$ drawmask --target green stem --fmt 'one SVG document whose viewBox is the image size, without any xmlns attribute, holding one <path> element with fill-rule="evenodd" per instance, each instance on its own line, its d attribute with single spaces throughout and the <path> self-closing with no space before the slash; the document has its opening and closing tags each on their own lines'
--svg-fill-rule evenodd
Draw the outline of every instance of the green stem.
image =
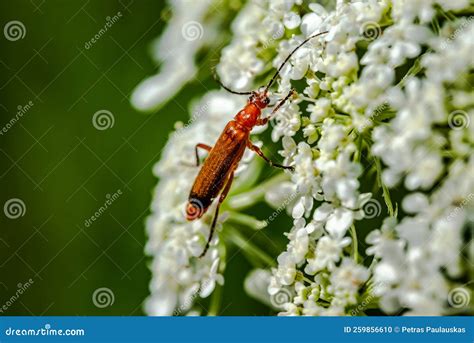
<svg viewBox="0 0 474 343">
<path fill-rule="evenodd" d="M 316 99 L 313 99 L 306 96 L 304 96 L 300 94 L 299 96 L 298 94 L 299 99 L 300 99 L 304 100 L 308 102 L 316 103 Z"/>
<path fill-rule="evenodd" d="M 218 285 L 216 285 L 215 289 L 213 292 L 211 299 L 210 306 L 208 312 L 208 316 L 217 316 L 219 312 L 222 298 L 222 286 Z"/>
<path fill-rule="evenodd" d="M 254 230 L 258 230 L 262 229 L 268 225 L 266 221 L 262 220 L 259 220 L 252 216 L 246 214 L 240 213 L 233 211 L 228 211 L 229 215 L 228 221 L 231 222 L 243 225 L 251 228 Z"/>
<path fill-rule="evenodd" d="M 353 242 L 352 251 L 352 255 L 355 262 L 358 263 L 359 256 L 358 251 L 358 244 L 357 233 L 354 225 L 351 225 L 350 231 L 352 238 Z"/>
<path fill-rule="evenodd" d="M 245 192 L 253 188 L 260 176 L 263 166 L 263 162 L 259 159 L 255 158 L 248 166 L 244 172 L 239 176 L 241 177 L 236 178 L 232 186 L 231 190 L 229 194 L 233 196 L 237 194 Z"/>
<path fill-rule="evenodd" d="M 436 34 L 439 34 L 440 28 L 439 22 L 437 17 L 434 17 L 431 24 L 432 24 L 433 30 Z"/>
<path fill-rule="evenodd" d="M 265 252 L 255 245 L 251 243 L 251 241 L 242 235 L 238 230 L 231 226 L 226 228 L 226 233 L 229 240 L 244 252 L 251 257 L 254 257 L 265 264 L 265 266 L 269 266 L 273 267 L 276 266 L 274 259 L 265 253 Z M 250 263 L 256 264 L 254 260 L 249 259 Z"/>
<path fill-rule="evenodd" d="M 354 162 L 360 162 L 361 160 L 362 151 L 363 147 L 363 139 L 362 135 L 358 135 L 357 139 L 357 143 L 358 147 L 355 153 L 354 158 Z"/>
<path fill-rule="evenodd" d="M 372 119 L 376 124 L 380 124 L 384 123 L 385 120 L 394 118 L 396 114 L 396 112 L 391 110 L 387 111 L 382 112 Z"/>
<path fill-rule="evenodd" d="M 249 191 L 243 193 L 237 194 L 227 200 L 227 206 L 232 209 L 237 210 L 243 209 L 257 203 L 262 199 L 269 188 L 273 186 L 289 179 L 288 175 L 284 173 L 279 173 L 279 174 Z"/>
<path fill-rule="evenodd" d="M 438 14 L 439 14 L 447 20 L 449 21 L 453 21 L 452 20 L 447 14 L 447 13 L 440 8 L 437 9 Z"/>
<path fill-rule="evenodd" d="M 421 65 L 421 60 L 423 56 L 433 51 L 429 48 L 427 51 L 416 59 L 413 64 L 402 79 L 400 81 L 397 85 L 397 87 L 402 88 L 409 77 L 417 75 L 423 68 L 422 63 Z"/>
<path fill-rule="evenodd" d="M 382 179 L 382 175 L 381 164 L 379 159 L 374 157 L 375 164 L 376 166 L 377 176 L 377 180 L 383 191 L 383 196 L 384 200 L 389 212 L 390 216 L 394 217 L 394 212 L 393 205 L 391 200 L 389 191 L 387 187 L 383 182 Z"/>
</svg>

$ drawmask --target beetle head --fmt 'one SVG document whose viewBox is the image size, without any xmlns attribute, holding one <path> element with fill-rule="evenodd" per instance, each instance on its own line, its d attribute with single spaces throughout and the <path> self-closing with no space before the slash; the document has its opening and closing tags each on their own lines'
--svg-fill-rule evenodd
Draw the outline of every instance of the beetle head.
<svg viewBox="0 0 474 343">
<path fill-rule="evenodd" d="M 251 95 L 248 100 L 248 103 L 254 103 L 258 108 L 262 109 L 267 107 L 270 102 L 270 100 L 267 93 L 268 93 L 265 87 L 261 87 L 258 91 L 254 91 Z"/>
</svg>

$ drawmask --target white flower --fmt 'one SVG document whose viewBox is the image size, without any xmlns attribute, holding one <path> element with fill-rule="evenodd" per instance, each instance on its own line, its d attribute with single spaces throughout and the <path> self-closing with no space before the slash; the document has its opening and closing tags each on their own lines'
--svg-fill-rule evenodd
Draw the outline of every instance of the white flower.
<svg viewBox="0 0 474 343">
<path fill-rule="evenodd" d="M 162 63 L 160 73 L 145 80 L 135 89 L 132 95 L 131 102 L 137 109 L 144 110 L 150 110 L 166 102 L 176 94 L 186 82 L 193 78 L 197 70 L 194 60 L 196 52 L 207 42 L 212 39 L 213 33 L 216 29 L 214 23 L 203 28 L 204 17 L 209 7 L 212 6 L 213 1 L 209 0 L 190 2 L 185 0 L 171 1 L 173 16 L 164 32 L 160 38 L 154 45 L 153 50 L 154 57 L 157 63 Z M 192 36 L 190 40 L 185 37 L 187 26 L 192 32 L 189 34 L 198 36 Z"/>
<path fill-rule="evenodd" d="M 316 123 L 321 121 L 325 118 L 330 114 L 331 104 L 331 103 L 330 99 L 324 98 L 320 98 L 316 100 L 315 104 L 310 104 L 308 107 L 308 111 L 310 114 L 310 118 L 312 122 Z"/>
<path fill-rule="evenodd" d="M 309 13 L 304 15 L 301 21 L 301 30 L 303 34 L 307 37 L 313 34 L 315 34 L 319 32 L 320 26 L 324 18 L 323 18 L 319 15 L 317 13 L 311 12 Z M 324 15 L 325 10 L 323 9 L 324 12 L 322 14 Z M 318 5 L 316 4 L 310 4 L 313 5 Z"/>
<path fill-rule="evenodd" d="M 466 26 L 457 29 L 458 34 L 454 40 L 450 39 L 448 48 L 442 49 L 448 38 L 440 37 L 431 41 L 431 46 L 436 49 L 436 53 L 430 53 L 422 57 L 422 65 L 427 68 L 426 73 L 427 77 L 432 81 L 437 83 L 448 82 L 455 82 L 458 76 L 473 67 L 474 63 L 472 60 L 472 50 L 474 47 L 474 43 L 471 38 L 474 33 L 474 24 L 471 19 Z"/>
<path fill-rule="evenodd" d="M 408 195 L 403 199 L 402 206 L 404 211 L 408 213 L 417 213 L 422 211 L 427 208 L 429 204 L 427 198 L 424 194 L 420 193 L 413 193 L 409 195 Z"/>
<path fill-rule="evenodd" d="M 278 315 L 344 315 L 369 298 L 387 314 L 437 315 L 450 313 L 447 300 L 449 289 L 473 270 L 463 253 L 474 246 L 464 231 L 469 222 L 474 221 L 474 155 L 474 104 L 469 79 L 474 63 L 474 26 L 466 0 L 431 0 L 337 1 L 331 6 L 308 4 L 309 12 L 302 2 L 281 0 L 268 2 L 256 0 L 247 2 L 239 11 L 231 26 L 230 43 L 223 49 L 216 69 L 223 83 L 232 88 L 245 91 L 256 88 L 255 79 L 265 84 L 294 48 L 306 38 L 320 32 L 329 32 L 309 41 L 290 57 L 277 76 L 270 92 L 271 103 L 287 94 L 292 87 L 302 90 L 274 114 L 269 124 L 251 131 L 282 146 L 283 164 L 294 166 L 294 172 L 282 172 L 267 182 L 267 173 L 261 173 L 261 163 L 248 164 L 255 154 L 247 150 L 238 169 L 238 176 L 226 202 L 232 219 L 242 225 L 259 221 L 246 214 L 235 214 L 239 209 L 263 200 L 276 209 L 263 232 L 270 236 L 280 232 L 280 216 L 288 215 L 293 221 L 292 227 L 284 228 L 287 244 L 280 249 L 275 267 L 253 271 L 244 283 L 247 293 L 271 307 L 271 297 L 285 291 L 289 298 Z M 183 209 L 196 169 L 182 167 L 181 160 L 194 158 L 194 145 L 199 142 L 212 145 L 226 123 L 245 103 L 246 98 L 209 91 L 193 109 L 193 117 L 172 135 L 154 172 L 161 180 L 155 190 L 151 216 L 147 220 L 147 253 L 153 256 L 151 294 L 146 303 L 146 312 L 152 314 L 193 313 L 194 298 L 209 296 L 217 284 L 223 284 L 223 257 L 230 239 L 222 242 L 216 234 L 206 258 L 197 260 L 210 230 L 205 218 L 191 223 L 183 220 Z M 170 62 L 184 66 L 164 69 L 135 94 L 134 101 L 142 109 L 170 98 L 195 70 L 194 54 L 205 45 L 198 41 L 185 49 L 183 57 Z M 269 262 L 266 247 L 256 247 L 250 237 L 245 255 L 256 269 Z M 204 40 L 211 43 L 217 22 L 207 23 L 206 5 L 186 18 L 200 18 L 206 24 Z M 379 206 L 377 219 L 364 216 L 364 207 L 372 196 Z M 362 248 L 355 241 L 360 233 L 366 234 L 367 247 Z M 174 46 L 167 33 L 159 44 L 168 48 Z M 180 19 L 174 18 L 170 30 L 176 35 L 176 26 Z M 275 154 L 270 143 L 267 147 L 271 160 Z M 384 219 L 380 229 L 372 223 Z M 369 268 L 364 258 L 373 259 Z"/>
<path fill-rule="evenodd" d="M 396 67 L 404 63 L 406 59 L 416 57 L 421 52 L 421 44 L 426 43 L 431 36 L 430 32 L 426 27 L 419 25 L 411 24 L 407 22 L 401 22 L 389 27 L 384 31 L 382 36 L 369 46 L 368 51 L 361 61 L 362 64 L 386 64 L 390 67 Z"/>
<path fill-rule="evenodd" d="M 298 27 L 300 25 L 301 21 L 301 19 L 299 15 L 293 12 L 288 12 L 284 14 L 283 22 L 286 28 L 290 29 L 294 29 Z"/>
<path fill-rule="evenodd" d="M 304 228 L 298 228 L 292 236 L 290 245 L 289 250 L 293 255 L 295 263 L 298 264 L 304 260 L 304 258 L 308 251 L 309 245 L 309 238 L 307 230 Z"/>
<path fill-rule="evenodd" d="M 222 52 L 221 62 L 217 69 L 218 73 L 221 77 L 224 84 L 237 90 L 246 90 L 250 88 L 254 76 L 263 70 L 263 62 L 256 57 L 256 51 L 255 42 L 249 40 L 237 41 L 234 45 L 226 47 Z M 238 61 L 233 57 L 237 55 L 239 56 Z"/>
<path fill-rule="evenodd" d="M 421 23 L 426 23 L 430 22 L 435 13 L 435 5 L 439 5 L 446 11 L 460 9 L 468 4 L 468 0 L 456 0 L 452 1 L 440 0 L 393 0 L 393 16 L 395 19 L 409 22 L 414 21 L 417 17 Z"/>
<path fill-rule="evenodd" d="M 340 207 L 335 207 L 331 204 L 327 203 L 324 203 L 316 209 L 314 213 L 314 221 L 319 222 L 325 223 L 325 229 L 332 237 L 341 238 L 345 235 L 348 229 L 352 224 L 355 217 L 354 212 L 346 208 Z"/>
<path fill-rule="evenodd" d="M 278 256 L 278 268 L 275 274 L 276 277 L 279 281 L 281 285 L 291 285 L 293 282 L 296 275 L 296 262 L 294 256 L 288 252 L 284 252 Z"/>
<path fill-rule="evenodd" d="M 335 268 L 335 263 L 341 259 L 342 249 L 347 246 L 351 243 L 351 239 L 347 237 L 341 239 L 333 238 L 325 236 L 318 240 L 315 251 L 316 257 L 308 259 L 308 263 L 305 269 L 305 272 L 311 275 L 313 275 L 317 272 L 325 268 L 331 270 Z"/>
<path fill-rule="evenodd" d="M 272 132 L 272 140 L 277 141 L 283 136 L 293 136 L 299 130 L 301 125 L 300 118 L 300 113 L 298 105 L 294 102 L 285 105 L 276 113 L 272 119 L 272 123 L 275 123 L 274 128 Z"/>
<path fill-rule="evenodd" d="M 270 293 L 269 295 L 268 288 L 270 283 L 271 273 L 269 270 L 261 269 L 255 269 L 250 272 L 246 278 L 244 282 L 244 288 L 247 293 L 254 298 L 270 306 L 271 306 Z"/>
<path fill-rule="evenodd" d="M 349 304 L 353 304 L 357 302 L 357 294 L 362 285 L 368 280 L 370 273 L 366 268 L 355 263 L 352 259 L 344 258 L 341 263 L 341 264 L 331 275 L 330 279 L 331 285 L 329 289 L 341 304 L 345 305 Z"/>
<path fill-rule="evenodd" d="M 347 137 L 347 129 L 343 125 L 335 123 L 334 119 L 325 119 L 323 123 L 322 130 L 322 134 L 321 138 L 318 143 L 318 147 L 320 148 L 322 154 L 329 154 L 333 152 L 337 147 L 341 145 L 342 141 Z"/>
<path fill-rule="evenodd" d="M 294 157 L 293 162 L 295 166 L 295 170 L 292 176 L 292 180 L 296 185 L 299 193 L 304 194 L 308 194 L 313 196 L 317 198 L 320 191 L 318 172 L 314 165 L 313 158 L 313 153 L 311 147 L 307 144 L 301 141 L 298 145 L 298 152 Z"/>
<path fill-rule="evenodd" d="M 396 237 L 395 233 L 394 228 L 396 224 L 396 219 L 390 217 L 385 219 L 383 224 L 380 230 L 376 230 L 372 231 L 367 235 L 366 240 L 370 247 L 367 248 L 367 255 L 375 255 L 375 257 L 380 257 L 386 252 L 392 250 L 397 250 L 403 248 L 403 243 L 400 247 L 401 242 L 395 239 Z M 390 245 L 395 245 L 393 247 Z"/>
<path fill-rule="evenodd" d="M 206 297 L 213 291 L 216 283 L 223 284 L 223 278 L 219 271 L 220 260 L 216 245 L 219 235 L 215 235 L 209 251 L 204 258 L 196 259 L 202 252 L 209 233 L 209 225 L 202 220 L 187 223 L 184 216 L 184 208 L 197 168 L 184 166 L 182 162 L 194 163 L 194 145 L 201 142 L 212 144 L 232 114 L 237 112 L 242 104 L 239 98 L 219 92 L 211 92 L 194 107 L 194 116 L 186 126 L 174 134 L 166 146 L 161 159 L 154 167 L 154 173 L 160 178 L 151 207 L 153 212 L 147 221 L 147 230 L 149 238 L 145 251 L 154 257 L 152 265 L 151 295 L 146 304 L 147 313 L 154 315 L 172 315 L 176 310 L 179 315 L 187 312 L 192 305 L 188 295 L 196 293 L 202 297 Z"/>
<path fill-rule="evenodd" d="M 420 163 L 412 163 L 411 169 L 408 169 L 408 174 L 405 181 L 405 184 L 408 189 L 413 190 L 419 188 L 427 189 L 432 186 L 441 174 L 443 170 L 442 158 L 437 152 L 427 151 L 426 149 L 419 147 L 414 152 L 413 157 L 417 159 Z"/>
<path fill-rule="evenodd" d="M 294 303 L 298 305 L 305 305 L 310 303 L 314 303 L 319 300 L 320 294 L 320 287 L 317 283 L 313 283 L 308 286 L 301 282 L 295 282 L 295 289 L 297 293 L 294 299 Z"/>
<path fill-rule="evenodd" d="M 326 225 L 326 229 L 332 236 L 337 237 L 343 237 L 353 221 L 353 212 L 347 209 L 343 208 L 337 208 L 328 219 Z"/>
</svg>

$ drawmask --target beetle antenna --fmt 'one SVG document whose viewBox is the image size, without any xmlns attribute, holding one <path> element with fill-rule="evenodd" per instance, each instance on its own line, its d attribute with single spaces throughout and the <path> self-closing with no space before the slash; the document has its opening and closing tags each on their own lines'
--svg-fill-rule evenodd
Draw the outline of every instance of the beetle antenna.
<svg viewBox="0 0 474 343">
<path fill-rule="evenodd" d="M 245 92 L 241 92 L 235 91 L 229 88 L 222 83 L 219 79 L 216 73 L 213 73 L 213 76 L 216 82 L 223 88 L 229 92 L 234 94 L 243 95 L 250 95 L 254 92 L 249 91 Z"/>
<path fill-rule="evenodd" d="M 293 50 L 286 58 L 282 64 L 281 64 L 276 73 L 275 73 L 265 89 L 266 93 L 275 80 L 281 70 L 289 60 L 294 53 L 301 47 L 305 44 L 312 39 L 324 34 L 326 34 L 330 31 L 325 31 L 311 36 L 307 38 L 296 47 Z"/>
</svg>

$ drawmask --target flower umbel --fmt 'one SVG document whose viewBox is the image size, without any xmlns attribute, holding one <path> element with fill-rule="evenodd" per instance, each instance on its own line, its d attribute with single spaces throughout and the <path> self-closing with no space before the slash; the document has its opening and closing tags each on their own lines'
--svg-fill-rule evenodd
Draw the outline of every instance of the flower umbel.
<svg viewBox="0 0 474 343">
<path fill-rule="evenodd" d="M 237 90 L 248 90 L 266 83 L 294 47 L 316 32 L 330 31 L 327 35 L 310 41 L 294 54 L 283 68 L 270 94 L 273 103 L 295 86 L 298 94 L 277 112 L 268 125 L 251 133 L 262 140 L 272 159 L 284 159 L 283 164 L 295 166 L 292 173 L 277 171 L 260 175 L 262 165 L 249 150 L 241 162 L 234 185 L 218 220 L 218 231 L 206 256 L 198 259 L 209 232 L 210 215 L 187 223 L 183 210 L 197 169 L 183 166 L 182 157 L 193 157 L 196 143 L 213 144 L 225 125 L 245 104 L 245 97 L 212 90 L 203 95 L 191 111 L 191 121 L 172 134 L 153 173 L 159 178 L 147 224 L 147 253 L 153 257 L 151 291 L 145 308 L 150 315 L 187 314 L 202 298 L 218 296 L 236 247 L 252 266 L 241 289 L 281 315 L 341 315 L 384 314 L 431 315 L 473 313 L 472 303 L 451 301 L 453 289 L 467 289 L 472 283 L 473 268 L 474 184 L 474 106 L 473 81 L 474 23 L 468 1 L 338 1 L 334 7 L 289 0 L 285 1 L 251 1 L 240 8 L 230 27 L 230 40 L 222 50 L 216 70 L 224 84 Z M 138 108 L 148 108 L 172 96 L 191 77 L 181 78 L 178 72 L 170 81 L 172 87 L 162 94 L 156 90 L 164 86 L 148 79 L 135 93 L 134 102 Z M 194 57 L 217 24 L 206 16 L 213 6 L 200 5 L 197 18 L 184 18 L 201 24 L 203 37 L 187 41 L 186 65 L 194 71 Z M 171 23 L 157 48 L 161 59 L 167 36 L 182 35 L 178 17 Z M 266 206 L 277 209 L 264 221 L 266 213 L 252 212 L 255 204 Z M 220 314 L 212 299 L 209 309 L 200 305 L 200 313 Z M 253 237 L 260 231 L 273 243 L 265 244 Z M 285 232 L 286 244 L 279 243 L 281 232 Z M 170 61 L 169 73 L 177 73 Z M 179 16 L 180 8 L 175 6 L 175 15 Z"/>
</svg>

